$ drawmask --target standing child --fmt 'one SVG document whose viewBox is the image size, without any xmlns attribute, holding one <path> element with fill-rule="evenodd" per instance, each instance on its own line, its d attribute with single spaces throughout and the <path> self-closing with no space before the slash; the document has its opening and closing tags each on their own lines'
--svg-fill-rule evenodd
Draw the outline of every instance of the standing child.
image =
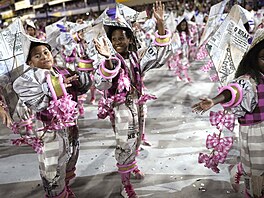
<svg viewBox="0 0 264 198">
<path fill-rule="evenodd" d="M 264 197 L 264 149 L 263 145 L 264 141 L 264 83 L 264 30 L 260 29 L 256 33 L 250 48 L 244 56 L 237 69 L 234 80 L 229 84 L 221 88 L 219 94 L 215 97 L 211 99 L 209 98 L 203 98 L 202 101 L 196 104 L 192 107 L 194 112 L 203 113 L 218 104 L 222 104 L 226 111 L 230 111 L 238 117 L 241 146 L 241 153 L 240 151 L 242 166 L 242 173 L 244 174 L 245 184 L 245 197 L 252 197 L 257 198 Z"/>
<path fill-rule="evenodd" d="M 161 67 L 166 62 L 171 53 L 170 37 L 170 33 L 164 29 L 164 5 L 157 1 L 153 7 L 154 13 L 157 23 L 158 30 L 156 34 L 155 46 L 151 46 L 145 51 L 145 56 L 141 57 L 134 51 L 130 51 L 135 43 L 133 38 L 133 34 L 131 30 L 126 24 L 119 21 L 112 21 L 108 27 L 107 35 L 111 42 L 116 54 L 111 57 L 111 52 L 106 40 L 102 44 L 97 40 L 95 40 L 95 45 L 99 53 L 106 58 L 100 65 L 95 75 L 95 82 L 98 89 L 104 90 L 105 96 L 98 102 L 99 110 L 98 116 L 104 119 L 109 115 L 116 138 L 116 144 L 115 157 L 117 162 L 118 172 L 120 173 L 124 191 L 120 193 L 125 197 L 134 198 L 138 197 L 130 182 L 130 175 L 133 171 L 138 179 L 144 176 L 139 170 L 135 160 L 141 141 L 142 135 L 144 128 L 144 118 L 143 105 L 146 100 L 152 97 L 148 95 L 143 95 L 142 89 L 143 87 L 142 78 L 148 69 Z"/>
<path fill-rule="evenodd" d="M 77 113 L 76 107 L 77 95 L 87 92 L 89 88 L 89 79 L 86 73 L 76 72 L 70 72 L 65 69 L 63 70 L 53 65 L 53 58 L 51 54 L 51 47 L 47 44 L 29 37 L 32 40 L 28 51 L 25 51 L 26 62 L 30 67 L 19 77 L 15 81 L 13 85 L 15 91 L 24 104 L 35 114 L 36 120 L 35 134 L 42 144 L 42 151 L 38 155 L 40 173 L 44 188 L 46 197 L 69 198 L 75 197 L 69 186 L 69 180 L 75 176 L 74 172 L 76 163 L 78 156 L 78 129 L 76 125 Z"/>
<path fill-rule="evenodd" d="M 190 79 L 188 73 L 188 69 L 190 65 L 189 60 L 189 54 L 190 48 L 189 44 L 190 40 L 190 34 L 187 21 L 184 17 L 179 23 L 176 28 L 177 30 L 176 34 L 177 33 L 179 34 L 180 42 L 180 47 L 176 54 L 175 53 L 174 58 L 176 61 L 176 70 L 175 72 L 177 76 L 178 76 L 180 80 L 183 80 L 183 74 L 184 76 L 189 83 L 190 81 Z"/>
</svg>

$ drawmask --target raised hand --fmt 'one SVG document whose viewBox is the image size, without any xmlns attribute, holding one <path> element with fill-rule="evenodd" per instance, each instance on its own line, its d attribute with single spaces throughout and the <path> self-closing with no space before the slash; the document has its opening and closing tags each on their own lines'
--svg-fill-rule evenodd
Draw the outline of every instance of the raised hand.
<svg viewBox="0 0 264 198">
<path fill-rule="evenodd" d="M 105 57 L 108 58 L 111 56 L 111 51 L 107 42 L 105 38 L 103 38 L 103 43 L 101 43 L 98 39 L 94 39 L 94 44 L 96 48 L 99 53 L 100 54 Z"/>
<path fill-rule="evenodd" d="M 164 20 L 165 6 L 161 1 L 156 1 L 155 5 L 154 3 L 153 5 L 153 9 L 154 17 L 155 17 L 157 21 L 162 21 Z"/>
<path fill-rule="evenodd" d="M 203 113 L 208 110 L 214 106 L 214 103 L 212 99 L 208 98 L 200 98 L 201 101 L 198 103 L 192 106 L 192 110 L 193 108 L 192 112 L 204 114 Z"/>
<path fill-rule="evenodd" d="M 79 76 L 75 74 L 75 75 L 72 76 L 64 79 L 64 85 L 67 89 L 67 87 L 71 87 L 72 86 L 71 82 L 77 80 L 78 80 Z"/>
</svg>

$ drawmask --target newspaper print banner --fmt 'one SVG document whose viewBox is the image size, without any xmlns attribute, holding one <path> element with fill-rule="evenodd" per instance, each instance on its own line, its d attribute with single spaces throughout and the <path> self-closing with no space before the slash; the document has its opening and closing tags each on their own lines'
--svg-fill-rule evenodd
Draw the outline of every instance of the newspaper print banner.
<svg viewBox="0 0 264 198">
<path fill-rule="evenodd" d="M 206 46 L 208 50 L 209 55 L 213 62 L 219 78 L 221 84 L 225 85 L 234 78 L 235 73 L 238 66 L 244 54 L 247 50 L 249 45 L 248 43 L 249 35 L 244 27 L 241 19 L 241 15 L 239 10 L 240 6 L 236 5 L 232 7 L 230 12 L 226 18 L 213 35 L 209 39 Z"/>
<path fill-rule="evenodd" d="M 57 38 L 59 37 L 61 33 L 59 27 L 58 29 L 57 24 L 64 24 L 66 22 L 66 18 L 62 18 L 62 19 L 56 22 L 45 27 L 46 37 L 46 42 L 51 46 L 52 50 L 52 55 L 54 56 L 59 53 L 62 49 L 62 46 L 57 42 Z"/>
<path fill-rule="evenodd" d="M 138 12 L 129 7 L 119 3 L 117 3 L 116 6 L 117 10 L 118 8 L 119 14 L 120 14 L 128 21 L 132 21 L 130 22 L 141 20 L 141 19 L 144 20 L 147 18 L 147 14 L 146 11 Z"/>
<path fill-rule="evenodd" d="M 223 14 L 225 8 L 227 3 L 229 2 L 229 0 L 225 0 L 221 2 L 212 6 L 210 10 L 207 23 L 204 31 L 201 37 L 200 44 L 200 46 L 203 45 L 210 36 L 222 22 L 222 20 L 225 16 L 225 14 Z"/>
<path fill-rule="evenodd" d="M 89 58 L 94 60 L 93 64 L 95 69 L 96 68 L 97 68 L 101 62 L 104 57 L 101 56 L 96 49 L 94 43 L 93 39 L 98 39 L 101 44 L 103 44 L 103 40 L 101 39 L 105 38 L 109 47 L 110 47 L 111 53 L 113 55 L 116 53 L 112 45 L 111 41 L 107 38 L 103 23 L 102 22 L 90 28 L 87 28 L 84 32 L 84 38 L 87 44 L 86 54 L 87 54 Z"/>
<path fill-rule="evenodd" d="M 0 52 L 0 92 L 5 98 L 8 107 L 11 114 L 12 114 L 14 110 L 18 100 L 17 96 L 13 90 L 12 84 L 17 77 L 22 74 L 25 60 L 24 56 L 22 43 L 21 38 L 24 31 L 21 20 L 18 17 L 14 22 L 0 32 L 0 47 L 1 45 Z"/>
</svg>

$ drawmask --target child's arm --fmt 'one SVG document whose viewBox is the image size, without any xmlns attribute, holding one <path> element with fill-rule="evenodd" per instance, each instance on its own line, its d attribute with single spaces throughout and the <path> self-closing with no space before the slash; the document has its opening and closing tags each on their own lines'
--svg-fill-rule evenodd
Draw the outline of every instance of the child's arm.
<svg viewBox="0 0 264 198">
<path fill-rule="evenodd" d="M 212 99 L 207 98 L 201 99 L 202 101 L 192 106 L 194 112 L 203 114 L 206 111 L 218 104 L 221 104 L 224 108 L 228 108 L 233 110 L 231 111 L 236 114 L 238 117 L 244 115 L 246 111 L 251 112 L 255 108 L 256 104 L 257 93 L 256 92 L 256 86 L 253 80 L 247 77 L 243 77 L 236 79 L 231 83 L 226 86 L 221 87 L 219 90 L 219 94 L 215 97 Z"/>
<path fill-rule="evenodd" d="M 3 122 L 3 124 L 10 128 L 12 124 L 12 120 L 8 112 L 7 107 L 7 106 L 4 101 L 3 96 L 0 95 L 0 116 Z"/>
<path fill-rule="evenodd" d="M 165 35 L 166 33 L 164 25 L 164 16 L 165 8 L 164 3 L 163 5 L 161 1 L 154 3 L 153 6 L 153 10 L 154 16 L 157 22 L 158 35 Z"/>
<path fill-rule="evenodd" d="M 154 16 L 156 20 L 157 29 L 159 29 L 155 32 L 155 36 L 154 45 L 149 46 L 144 53 L 143 57 L 141 58 L 140 65 L 140 69 L 142 74 L 143 74 L 147 71 L 154 68 L 158 68 L 164 65 L 172 54 L 171 36 L 171 32 L 169 30 L 165 29 L 164 22 L 164 18 L 165 6 L 160 1 L 153 5 Z"/>
<path fill-rule="evenodd" d="M 94 39 L 94 44 L 99 54 L 105 57 L 106 58 L 105 63 L 105 67 L 108 69 L 112 70 L 114 67 L 111 61 L 110 62 L 111 53 L 110 49 L 105 38 L 103 38 L 103 43 L 101 43 L 96 39 Z"/>
<path fill-rule="evenodd" d="M 78 92 L 78 96 L 79 95 L 86 93 L 90 88 L 92 84 L 92 81 L 88 72 L 76 71 L 75 70 L 74 75 L 73 75 L 63 80 L 66 85 L 64 86 L 69 87 L 70 93 L 71 91 Z"/>
<path fill-rule="evenodd" d="M 105 57 L 105 60 L 103 60 L 96 71 L 94 75 L 94 80 L 96 88 L 97 88 L 100 90 L 105 90 L 109 89 L 112 85 L 112 79 L 116 76 L 118 75 L 121 65 L 121 61 L 117 58 L 115 57 L 111 57 L 111 52 L 106 40 L 103 37 L 103 43 L 101 43 L 96 39 L 94 40 L 95 46 L 99 54 L 100 54 Z"/>
<path fill-rule="evenodd" d="M 214 106 L 220 103 L 226 103 L 230 101 L 231 99 L 231 92 L 229 90 L 225 90 L 219 94 L 215 97 L 211 99 L 209 98 L 200 98 L 201 102 L 198 103 L 192 106 L 193 112 L 200 113 L 202 114 L 206 111 L 210 109 Z"/>
</svg>

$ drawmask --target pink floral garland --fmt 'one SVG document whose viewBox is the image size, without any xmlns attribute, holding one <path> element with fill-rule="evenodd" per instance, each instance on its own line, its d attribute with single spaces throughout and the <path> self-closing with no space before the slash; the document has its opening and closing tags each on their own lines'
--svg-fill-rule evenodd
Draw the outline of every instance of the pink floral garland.
<svg viewBox="0 0 264 198">
<path fill-rule="evenodd" d="M 18 122 L 14 122 L 11 128 L 14 134 L 20 134 L 21 136 L 20 138 L 11 140 L 12 144 L 17 145 L 15 146 L 20 146 L 23 144 L 31 146 L 38 154 L 41 154 L 42 152 L 43 143 L 41 139 L 37 137 L 33 136 L 35 137 L 30 136 L 32 133 L 33 129 L 32 124 L 33 124 L 32 119 L 35 117 L 30 117 L 29 119 L 24 121 Z M 22 135 L 21 132 L 22 129 L 26 130 L 26 135 Z"/>
<path fill-rule="evenodd" d="M 24 144 L 31 146 L 38 154 L 41 154 L 43 151 L 43 144 L 42 140 L 36 137 L 31 137 L 26 135 L 26 136 L 19 138 L 20 139 L 11 140 L 13 145 L 22 146 L 20 145 Z"/>
<path fill-rule="evenodd" d="M 233 144 L 233 137 L 225 137 L 221 138 L 221 135 L 223 128 L 224 125 L 228 130 L 233 131 L 234 127 L 234 115 L 232 114 L 227 114 L 226 112 L 220 111 L 218 112 L 210 112 L 210 119 L 212 126 L 217 126 L 218 131 L 219 129 L 219 134 L 213 133 L 213 135 L 208 134 L 206 141 L 206 148 L 208 149 L 212 149 L 212 150 L 209 155 L 204 153 L 199 153 L 198 162 L 199 163 L 205 163 L 205 165 L 204 166 L 208 168 L 213 170 L 214 172 L 219 173 L 220 171 L 218 167 L 219 163 L 223 164 L 224 163 L 228 153 L 230 150 Z"/>
<path fill-rule="evenodd" d="M 118 88 L 117 88 L 119 93 L 120 93 L 124 90 L 129 91 L 130 89 L 130 84 L 131 86 L 130 80 L 127 75 L 125 75 L 124 69 L 120 69 L 120 76 L 118 80 Z"/>
<path fill-rule="evenodd" d="M 210 80 L 213 82 L 218 82 L 219 80 L 219 78 L 217 74 L 214 74 L 210 76 Z"/>
<path fill-rule="evenodd" d="M 66 95 L 68 96 L 63 96 L 59 99 L 50 101 L 50 104 L 48 108 L 46 109 L 53 115 L 53 119 L 51 123 L 51 129 L 53 129 L 57 130 L 62 129 L 75 125 L 75 122 L 78 116 L 78 112 L 76 108 L 77 104 L 76 102 L 71 99 L 73 97 L 70 95 Z"/>
<path fill-rule="evenodd" d="M 142 94 L 137 102 L 137 104 L 142 105 L 146 103 L 148 99 L 149 100 L 153 100 L 157 99 L 157 97 L 153 95 L 148 94 L 144 94 L 143 96 Z"/>
<path fill-rule="evenodd" d="M 212 60 L 208 61 L 205 65 L 200 68 L 201 71 L 207 72 L 211 70 L 211 69 L 214 65 L 212 61 L 210 61 Z"/>
<path fill-rule="evenodd" d="M 196 60 L 201 60 L 205 59 L 208 55 L 208 53 L 206 49 L 205 45 L 203 45 L 199 48 L 196 58 Z"/>
<path fill-rule="evenodd" d="M 99 119 L 105 119 L 108 115 L 110 118 L 110 120 L 114 120 L 115 117 L 113 107 L 122 103 L 126 102 L 126 97 L 132 86 L 129 78 L 127 72 L 125 72 L 125 69 L 121 68 L 119 71 L 119 76 L 117 90 L 119 93 L 115 94 L 108 98 L 102 97 L 98 102 L 98 113 L 97 115 Z M 156 99 L 156 97 L 152 95 L 144 94 L 146 95 L 141 95 L 141 96 L 138 101 L 137 104 L 143 104 L 148 100 L 152 99 Z M 139 85 L 143 86 L 143 82 L 141 77 L 139 73 L 137 72 L 136 71 L 135 77 L 137 82 L 138 82 L 135 88 L 135 89 L 140 90 L 142 89 Z M 136 60 L 138 59 L 136 54 L 132 53 L 130 58 L 132 57 L 133 61 L 131 61 L 135 69 L 137 67 L 139 72 L 139 66 Z M 124 65 L 126 64 L 122 56 L 118 54 L 116 54 L 117 58 L 119 58 L 120 59 L 122 64 Z M 101 92 L 102 96 L 103 95 L 105 93 Z M 141 93 L 141 90 L 137 92 Z"/>
<path fill-rule="evenodd" d="M 104 119 L 108 116 L 110 116 L 110 120 L 112 118 L 114 118 L 114 112 L 112 108 L 111 107 L 112 99 L 110 98 L 106 98 L 106 99 L 103 97 L 99 99 L 98 104 L 98 111 L 97 115 L 99 119 Z"/>
<path fill-rule="evenodd" d="M 108 115 L 112 121 L 113 118 L 114 120 L 115 115 L 114 117 L 113 105 L 114 103 L 121 104 L 125 102 L 126 100 L 126 94 L 124 93 L 119 93 L 121 94 L 117 94 L 109 98 L 106 98 L 102 97 L 98 102 L 98 113 L 97 115 L 99 119 L 105 119 Z"/>
<path fill-rule="evenodd" d="M 208 55 L 208 51 L 207 51 L 205 46 L 206 46 L 205 44 L 201 46 L 197 54 L 196 60 L 201 60 L 205 59 Z M 209 61 L 199 69 L 204 72 L 209 72 L 212 68 L 214 65 L 212 60 Z M 217 74 L 214 74 L 209 77 L 212 82 L 218 82 L 219 80 L 219 78 Z"/>
</svg>

